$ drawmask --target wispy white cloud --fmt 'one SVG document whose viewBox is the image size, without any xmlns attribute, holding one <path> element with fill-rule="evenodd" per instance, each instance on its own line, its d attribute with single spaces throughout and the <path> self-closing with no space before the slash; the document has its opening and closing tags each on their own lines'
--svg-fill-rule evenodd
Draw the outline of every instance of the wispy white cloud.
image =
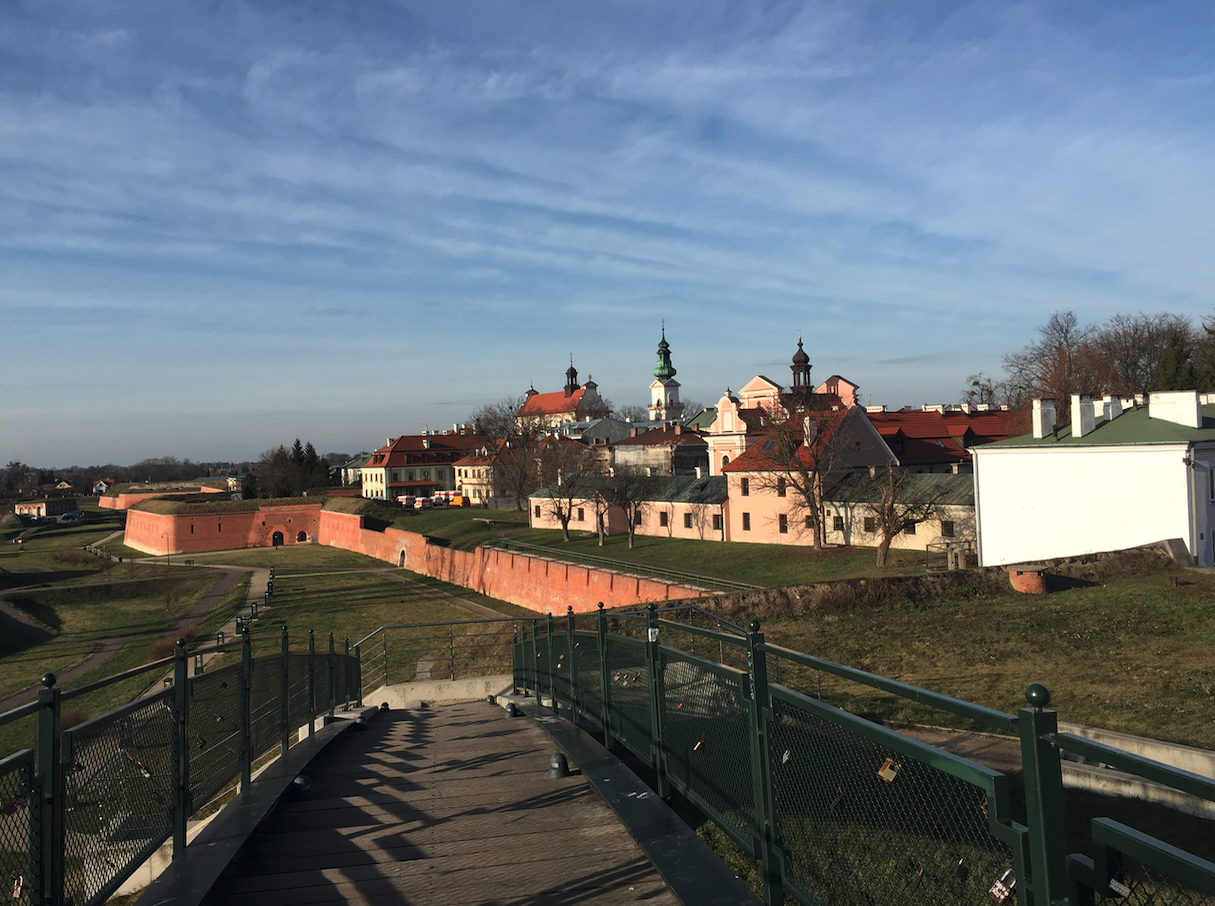
<svg viewBox="0 0 1215 906">
<path fill-rule="evenodd" d="M 526 385 L 547 355 L 560 373 L 568 346 L 589 343 L 586 365 L 619 403 L 643 395 L 654 322 L 666 314 L 682 327 L 680 376 L 691 395 L 715 399 L 722 370 L 779 356 L 799 326 L 814 335 L 816 368 L 846 362 L 853 378 L 890 405 L 952 395 L 967 373 L 993 366 L 1055 308 L 1073 307 L 1088 321 L 1119 311 L 1165 307 L 1196 317 L 1211 310 L 1215 120 L 1209 51 L 1212 28 L 1199 3 L 1178 3 L 1168 16 L 1146 3 L 949 3 L 661 4 L 393 4 L 370 1 L 354 7 L 232 3 L 213 8 L 19 2 L 0 11 L 0 260 L 10 278 L 0 288 L 0 317 L 32 330 L 38 311 L 158 349 L 185 347 L 212 389 L 243 394 L 248 407 L 327 397 L 331 375 L 288 366 L 328 342 L 326 361 L 377 375 L 385 355 L 383 400 L 398 421 L 373 435 L 417 428 L 413 407 L 400 410 L 392 380 L 407 377 L 418 419 L 447 411 L 415 403 L 454 379 L 452 358 L 419 347 L 417 337 L 459 331 L 462 349 L 526 351 L 495 360 L 495 385 Z M 170 367 L 159 381 L 134 381 L 127 396 L 153 409 L 185 396 L 202 406 L 197 371 L 177 377 Z M 22 391 L 34 385 L 10 363 L 27 361 L 11 334 L 0 338 L 0 379 Z M 101 348 L 81 355 L 79 386 L 105 357 Z M 239 360 L 261 346 L 265 367 Z"/>
</svg>

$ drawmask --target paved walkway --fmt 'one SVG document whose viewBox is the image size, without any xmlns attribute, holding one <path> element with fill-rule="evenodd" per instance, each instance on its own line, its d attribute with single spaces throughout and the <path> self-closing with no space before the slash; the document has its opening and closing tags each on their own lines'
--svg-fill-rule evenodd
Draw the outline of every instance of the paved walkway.
<svg viewBox="0 0 1215 906">
<path fill-rule="evenodd" d="M 311 763 L 307 773 L 313 785 L 310 798 L 282 803 L 203 902 L 215 906 L 269 906 L 323 903 L 530 906 L 639 903 L 672 906 L 678 902 L 639 847 L 580 773 L 557 779 L 547 778 L 548 761 L 557 746 L 531 719 L 507 719 L 500 708 L 477 702 L 424 710 L 380 712 L 365 730 L 345 733 Z"/>
</svg>

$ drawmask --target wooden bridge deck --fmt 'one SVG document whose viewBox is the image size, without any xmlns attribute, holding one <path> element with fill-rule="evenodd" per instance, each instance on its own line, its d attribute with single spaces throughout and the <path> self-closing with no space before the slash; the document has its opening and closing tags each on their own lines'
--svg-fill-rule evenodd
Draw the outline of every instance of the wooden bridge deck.
<svg viewBox="0 0 1215 906">
<path fill-rule="evenodd" d="M 343 733 L 306 770 L 312 784 L 311 797 L 280 804 L 203 901 L 210 906 L 268 906 L 330 903 L 519 906 L 557 906 L 563 904 L 679 903 L 631 836 L 579 773 L 559 780 L 547 778 L 549 758 L 556 749 L 552 739 L 529 718 L 507 719 L 502 709 L 479 702 L 419 710 L 380 712 L 363 731 Z"/>
</svg>

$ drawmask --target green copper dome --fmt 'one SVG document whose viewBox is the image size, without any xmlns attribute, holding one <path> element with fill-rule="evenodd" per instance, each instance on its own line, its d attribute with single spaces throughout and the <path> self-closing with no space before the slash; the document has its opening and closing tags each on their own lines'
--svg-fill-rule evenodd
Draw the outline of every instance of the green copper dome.
<svg viewBox="0 0 1215 906">
<path fill-rule="evenodd" d="M 671 362 L 669 345 L 665 339 L 665 328 L 663 328 L 661 341 L 658 347 L 658 358 L 656 367 L 653 371 L 653 375 L 660 380 L 666 380 L 674 377 L 676 371 Z"/>
</svg>

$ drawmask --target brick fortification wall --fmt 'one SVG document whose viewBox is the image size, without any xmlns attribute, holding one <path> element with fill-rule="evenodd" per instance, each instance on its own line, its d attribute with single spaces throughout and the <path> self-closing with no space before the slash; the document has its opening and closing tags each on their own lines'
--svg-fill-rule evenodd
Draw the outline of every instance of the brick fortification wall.
<svg viewBox="0 0 1215 906">
<path fill-rule="evenodd" d="M 206 514 L 165 515 L 135 510 L 128 511 L 124 542 L 128 547 L 153 555 L 199 553 L 216 550 L 271 546 L 275 532 L 281 532 L 283 545 L 298 543 L 301 531 L 307 540 L 317 540 L 322 511 L 320 502 L 311 505 L 276 507 L 266 507 L 254 512 L 233 512 Z"/>
<path fill-rule="evenodd" d="M 325 511 L 320 504 L 262 508 L 259 512 L 198 515 L 163 515 L 134 510 L 128 514 L 125 544 L 148 554 L 185 554 L 233 548 L 270 546 L 275 532 L 282 532 L 284 544 L 296 544 L 301 530 L 309 541 L 349 550 L 543 613 L 563 614 L 569 606 L 577 613 L 593 612 L 601 600 L 607 608 L 702 596 L 702 590 L 621 573 L 488 548 L 460 551 L 427 543 L 423 535 L 390 527 L 381 533 L 364 528 L 361 516 Z"/>
<path fill-rule="evenodd" d="M 98 498 L 99 507 L 120 510 L 125 510 L 145 500 L 185 493 L 227 493 L 219 489 L 207 486 L 202 486 L 197 488 L 180 489 L 169 491 L 155 491 L 131 493 L 121 493 L 115 496 L 104 495 Z"/>
</svg>

